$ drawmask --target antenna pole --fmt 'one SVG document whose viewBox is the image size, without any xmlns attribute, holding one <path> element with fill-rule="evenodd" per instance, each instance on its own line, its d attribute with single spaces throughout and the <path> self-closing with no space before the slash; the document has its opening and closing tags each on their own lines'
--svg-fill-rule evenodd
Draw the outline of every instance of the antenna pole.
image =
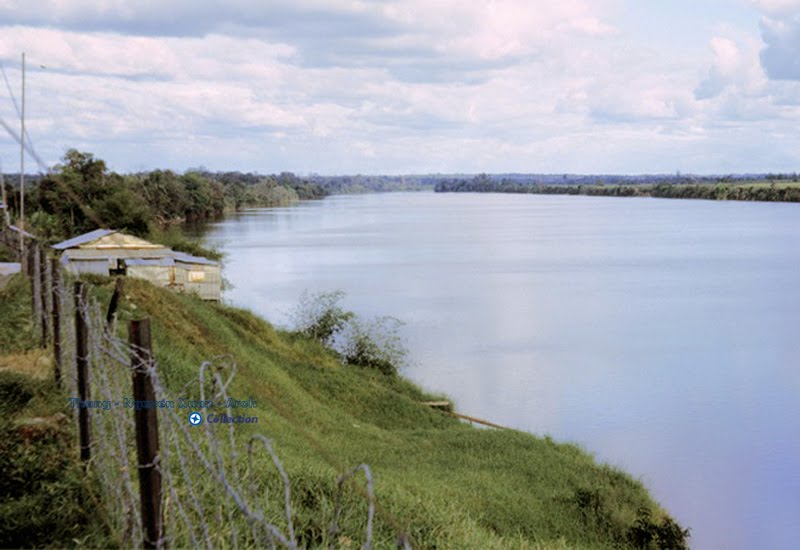
<svg viewBox="0 0 800 550">
<path fill-rule="evenodd" d="M 25 181 L 24 166 L 24 154 L 25 130 L 25 108 L 26 104 L 25 93 L 25 53 L 22 51 L 22 73 L 21 118 L 20 151 L 20 228 L 24 230 L 25 224 L 25 214 L 24 210 L 25 202 L 25 196 L 24 185 Z M 24 238 L 22 233 L 20 233 L 21 248 L 24 254 Z"/>
<path fill-rule="evenodd" d="M 9 204 L 7 199 L 7 195 L 5 187 L 4 180 L 2 165 L 2 161 L 0 159 L 0 187 L 2 190 L 2 200 L 4 207 L 4 227 L 10 225 L 10 219 Z"/>
</svg>

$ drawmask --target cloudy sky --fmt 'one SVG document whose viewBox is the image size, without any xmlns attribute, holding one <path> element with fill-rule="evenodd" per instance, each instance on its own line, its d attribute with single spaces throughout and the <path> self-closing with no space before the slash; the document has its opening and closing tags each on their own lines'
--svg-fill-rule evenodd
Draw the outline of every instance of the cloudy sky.
<svg viewBox="0 0 800 550">
<path fill-rule="evenodd" d="M 29 138 L 44 161 L 55 162 L 69 146 L 95 153 L 117 171 L 199 167 L 266 172 L 290 170 L 302 173 L 552 172 L 588 173 L 800 171 L 800 0 L 230 0 L 214 3 L 198 0 L 0 0 L 0 59 L 14 94 L 19 98 L 21 51 L 27 54 Z M 6 171 L 17 171 L 19 155 L 12 137 L 0 134 L 0 158 Z M 4 81 L 0 83 L 0 118 L 17 128 L 18 118 Z"/>
</svg>

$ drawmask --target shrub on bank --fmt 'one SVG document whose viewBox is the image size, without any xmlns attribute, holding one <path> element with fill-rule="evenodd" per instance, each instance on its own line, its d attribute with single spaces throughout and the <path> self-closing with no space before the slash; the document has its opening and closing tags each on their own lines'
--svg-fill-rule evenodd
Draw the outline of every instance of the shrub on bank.
<svg viewBox="0 0 800 550">
<path fill-rule="evenodd" d="M 353 312 L 345 310 L 340 304 L 345 295 L 343 291 L 312 293 L 304 292 L 298 306 L 291 316 L 295 330 L 309 338 L 317 341 L 334 351 L 345 365 L 374 369 L 384 374 L 393 375 L 404 365 L 407 357 L 407 349 L 400 334 L 401 321 L 392 317 L 380 317 L 368 320 L 361 319 Z"/>
</svg>

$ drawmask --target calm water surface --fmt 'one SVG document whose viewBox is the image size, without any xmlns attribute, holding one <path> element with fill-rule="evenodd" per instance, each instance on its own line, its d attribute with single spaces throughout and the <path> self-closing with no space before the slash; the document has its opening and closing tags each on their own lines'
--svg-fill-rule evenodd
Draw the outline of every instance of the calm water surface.
<svg viewBox="0 0 800 550">
<path fill-rule="evenodd" d="M 798 548 L 800 536 L 800 205 L 620 198 L 473 194 L 396 194 L 332 197 L 292 208 L 251 210 L 214 225 L 205 237 L 227 253 L 225 275 L 236 287 L 225 295 L 230 302 L 249 308 L 282 325 L 303 291 L 345 290 L 347 307 L 363 315 L 393 315 L 407 322 L 404 328 L 414 363 L 405 374 L 428 389 L 449 393 L 462 412 L 560 440 L 577 442 L 603 460 L 640 477 L 659 501 L 693 532 L 692 547 L 704 549 Z"/>
</svg>

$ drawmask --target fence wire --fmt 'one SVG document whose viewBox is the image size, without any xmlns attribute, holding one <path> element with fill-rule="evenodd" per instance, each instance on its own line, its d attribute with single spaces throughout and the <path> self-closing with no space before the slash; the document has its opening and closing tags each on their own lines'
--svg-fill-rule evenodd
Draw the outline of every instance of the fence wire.
<svg viewBox="0 0 800 550">
<path fill-rule="evenodd" d="M 161 477 L 161 492 L 163 533 L 156 546 L 204 548 L 299 548 L 289 479 L 271 439 L 256 433 L 246 443 L 236 433 L 235 423 L 190 425 L 188 421 L 189 408 L 157 407 L 160 449 L 154 464 Z M 78 397 L 76 324 L 79 316 L 88 328 L 88 358 L 91 444 L 91 458 L 87 467 L 94 474 L 104 517 L 121 546 L 143 547 L 148 543 L 143 525 L 139 486 L 139 467 L 136 450 L 135 404 L 130 404 L 134 350 L 130 343 L 117 337 L 115 326 L 107 326 L 105 313 L 98 302 L 90 298 L 84 303 L 76 304 L 73 281 L 63 271 L 55 295 L 60 305 L 60 326 L 51 328 L 60 331 L 62 379 L 70 396 Z M 218 357 L 199 365 L 196 378 L 176 392 L 167 386 L 154 359 L 145 366 L 153 386 L 156 402 L 179 404 L 179 398 L 189 396 L 225 404 L 225 415 L 234 416 L 228 405 L 228 389 L 236 373 L 236 364 L 232 357 Z M 363 539 L 363 548 L 372 549 L 375 502 L 371 470 L 362 463 L 337 479 L 336 503 L 328 532 L 332 548 L 340 529 L 344 484 L 360 471 L 367 479 L 368 508 L 366 533 L 348 533 L 352 539 Z M 273 491 L 276 481 L 268 472 L 273 467 L 282 490 L 279 495 Z M 79 408 L 72 408 L 77 423 Z"/>
</svg>

